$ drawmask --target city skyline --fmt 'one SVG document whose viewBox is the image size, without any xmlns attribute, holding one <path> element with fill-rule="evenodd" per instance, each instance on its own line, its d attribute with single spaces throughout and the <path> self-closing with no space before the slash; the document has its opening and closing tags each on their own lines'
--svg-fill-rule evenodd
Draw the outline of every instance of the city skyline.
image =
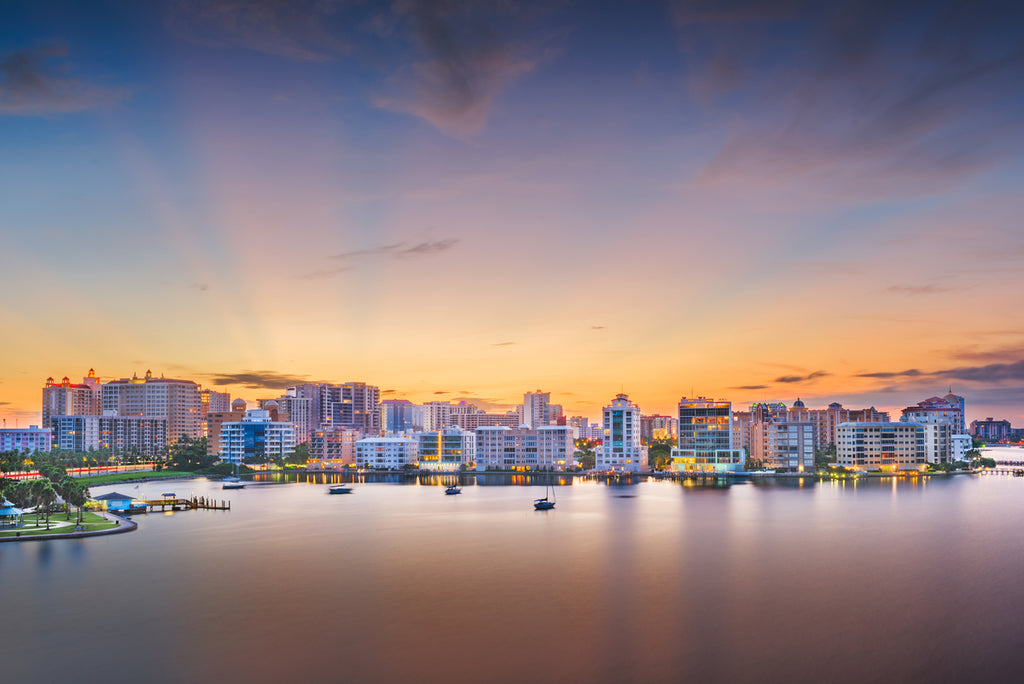
<svg viewBox="0 0 1024 684">
<path fill-rule="evenodd" d="M 105 380 L 153 370 L 252 400 L 300 383 L 357 378 L 381 387 L 381 398 L 464 399 L 484 408 L 514 407 L 524 392 L 542 387 L 573 413 L 593 418 L 621 390 L 647 413 L 670 414 L 682 394 L 728 399 L 736 406 L 775 400 L 898 409 L 951 389 L 968 398 L 968 415 L 1024 422 L 1024 335 L 1012 318 L 1023 302 L 1021 193 L 1024 104 L 1017 93 L 1024 74 L 1018 6 L 910 3 L 670 2 L 623 7 L 613 3 L 273 3 L 169 2 L 8 4 L 0 12 L 8 31 L 0 50 L 0 229 L 5 237 L 0 259 L 11 290 L 0 307 L 7 333 L 0 361 L 0 417 L 23 426 L 39 421 L 39 391 L 46 376 L 77 378 L 92 366 Z"/>
</svg>

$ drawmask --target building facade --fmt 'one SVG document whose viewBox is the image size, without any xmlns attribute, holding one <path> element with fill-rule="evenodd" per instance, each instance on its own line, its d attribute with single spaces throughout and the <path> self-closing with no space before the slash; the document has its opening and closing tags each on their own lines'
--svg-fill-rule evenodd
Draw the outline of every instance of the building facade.
<svg viewBox="0 0 1024 684">
<path fill-rule="evenodd" d="M 31 453 L 48 452 L 52 449 L 52 431 L 48 428 L 43 428 L 33 425 L 28 428 L 6 428 L 0 429 L 0 451 L 13 451 L 21 453 L 27 452 Z"/>
<path fill-rule="evenodd" d="M 356 444 L 363 436 L 359 430 L 335 426 L 324 426 L 313 433 L 309 441 L 309 459 L 307 463 L 307 468 L 328 470 L 337 469 L 356 464 Z"/>
<path fill-rule="evenodd" d="M 705 473 L 717 473 L 740 472 L 744 467 L 744 450 L 733 448 L 732 436 L 733 432 L 731 402 L 710 399 L 703 397 L 691 398 L 683 397 L 678 406 L 678 432 L 677 447 L 672 450 L 672 468 L 680 472 Z"/>
<path fill-rule="evenodd" d="M 78 415 L 97 415 L 101 413 L 100 407 L 99 380 L 96 376 L 94 370 L 90 369 L 87 377 L 83 379 L 83 383 L 71 383 L 67 375 L 58 383 L 51 377 L 47 378 L 42 391 L 42 405 L 41 412 L 43 429 L 49 426 L 51 417 L 55 416 Z"/>
<path fill-rule="evenodd" d="M 838 425 L 836 447 L 837 465 L 861 471 L 872 470 L 894 471 L 899 470 L 923 470 L 926 464 L 925 430 L 923 425 L 910 422 L 882 422 L 860 423 L 849 422 Z"/>
<path fill-rule="evenodd" d="M 441 471 L 457 471 L 463 466 L 470 466 L 475 464 L 476 437 L 475 432 L 454 427 L 432 432 L 422 432 L 417 434 L 418 444 L 418 464 L 421 469 Z"/>
<path fill-rule="evenodd" d="M 642 445 L 640 420 L 641 414 L 640 408 L 631 402 L 626 394 L 618 394 L 609 406 L 602 408 L 604 437 L 601 445 L 595 450 L 595 469 L 599 471 L 638 472 L 645 472 L 649 471 L 647 447 Z"/>
<path fill-rule="evenodd" d="M 170 444 L 177 442 L 183 435 L 197 440 L 203 433 L 201 410 L 201 401 L 198 384 L 188 380 L 155 378 L 151 371 L 147 371 L 144 378 L 119 379 L 103 384 L 101 390 L 101 413 L 106 416 L 137 417 L 147 417 L 165 420 L 167 424 L 167 437 Z"/>
<path fill-rule="evenodd" d="M 984 420 L 975 420 L 970 423 L 970 434 L 977 439 L 987 442 L 1005 442 L 1010 441 L 1013 435 L 1013 429 L 1009 420 L 995 420 L 991 417 L 988 417 Z"/>
<path fill-rule="evenodd" d="M 294 425 L 289 422 L 273 422 L 268 411 L 258 409 L 246 410 L 243 420 L 235 422 L 226 422 L 221 425 L 219 444 L 220 457 L 224 461 L 237 464 L 246 463 L 261 463 L 291 456 L 295 449 Z"/>
<path fill-rule="evenodd" d="M 551 422 L 550 399 L 550 393 L 538 391 L 525 393 L 522 406 L 522 417 L 521 424 L 531 428 L 549 425 Z"/>
<path fill-rule="evenodd" d="M 418 441 L 407 437 L 375 437 L 361 439 L 356 444 L 356 462 L 359 467 L 382 470 L 399 470 L 408 465 L 415 465 L 418 457 Z"/>
<path fill-rule="evenodd" d="M 165 419 L 142 416 L 57 416 L 51 417 L 52 444 L 63 450 L 83 452 L 105 449 L 118 456 L 129 455 L 151 457 L 162 455 L 167 447 L 167 423 Z"/>
<path fill-rule="evenodd" d="M 563 471 L 575 465 L 574 452 L 573 428 L 569 426 L 543 426 L 533 429 L 524 427 L 512 428 L 505 426 L 480 427 L 476 432 L 476 467 L 478 471 L 489 470 L 544 470 Z"/>
<path fill-rule="evenodd" d="M 764 467 L 768 468 L 800 472 L 811 471 L 815 468 L 814 427 L 810 421 L 792 421 L 770 418 L 766 421 L 752 423 L 750 430 L 750 458 L 761 462 Z"/>
</svg>

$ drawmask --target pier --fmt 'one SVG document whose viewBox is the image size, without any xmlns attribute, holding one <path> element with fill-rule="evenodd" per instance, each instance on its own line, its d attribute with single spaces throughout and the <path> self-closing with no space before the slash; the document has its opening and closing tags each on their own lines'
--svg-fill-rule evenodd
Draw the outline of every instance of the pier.
<svg viewBox="0 0 1024 684">
<path fill-rule="evenodd" d="M 143 500 L 148 512 L 154 512 L 158 510 L 162 512 L 169 510 L 173 511 L 201 509 L 212 510 L 231 510 L 231 501 L 220 501 L 205 497 L 177 498 L 172 495 L 166 495 L 160 499 L 148 500 Z"/>
</svg>

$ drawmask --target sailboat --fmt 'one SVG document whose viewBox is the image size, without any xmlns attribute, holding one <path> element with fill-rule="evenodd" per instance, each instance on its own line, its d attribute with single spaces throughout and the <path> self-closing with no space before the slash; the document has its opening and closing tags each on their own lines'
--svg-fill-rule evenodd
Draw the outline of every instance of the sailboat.
<svg viewBox="0 0 1024 684">
<path fill-rule="evenodd" d="M 545 493 L 545 497 L 536 499 L 534 503 L 535 510 L 549 510 L 555 508 L 555 501 L 554 490 L 550 485 L 546 485 Z"/>
<path fill-rule="evenodd" d="M 222 489 L 226 490 L 235 489 L 240 489 L 244 488 L 245 484 L 238 475 L 238 464 L 236 461 L 235 466 L 235 474 L 232 476 L 225 476 L 222 481 Z"/>
<path fill-rule="evenodd" d="M 445 495 L 454 495 L 461 494 L 461 487 L 459 487 L 459 483 L 457 479 L 455 482 L 447 486 L 445 490 Z"/>
</svg>

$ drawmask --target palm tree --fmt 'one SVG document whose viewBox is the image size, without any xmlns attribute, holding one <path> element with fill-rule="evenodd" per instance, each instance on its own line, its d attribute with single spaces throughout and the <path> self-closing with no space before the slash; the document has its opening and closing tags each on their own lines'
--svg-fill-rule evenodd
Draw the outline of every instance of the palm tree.
<svg viewBox="0 0 1024 684">
<path fill-rule="evenodd" d="M 84 507 L 88 500 L 88 489 L 79 483 L 74 481 L 69 481 L 70 485 L 65 494 L 65 498 L 68 503 L 78 508 L 78 524 L 82 523 Z"/>
<path fill-rule="evenodd" d="M 37 497 L 39 504 L 44 506 L 46 515 L 46 529 L 49 530 L 50 507 L 55 501 L 57 497 L 57 493 L 50 481 L 43 481 L 43 485 L 39 489 Z"/>
</svg>

